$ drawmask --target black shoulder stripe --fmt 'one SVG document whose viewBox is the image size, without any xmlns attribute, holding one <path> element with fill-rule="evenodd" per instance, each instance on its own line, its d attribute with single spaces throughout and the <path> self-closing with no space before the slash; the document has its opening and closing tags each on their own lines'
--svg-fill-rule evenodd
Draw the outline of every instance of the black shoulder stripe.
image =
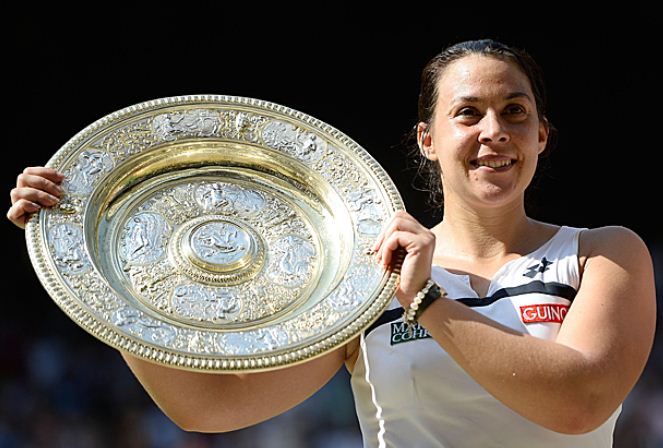
<svg viewBox="0 0 663 448">
<path fill-rule="evenodd" d="M 514 287 L 504 288 L 500 289 L 489 297 L 483 298 L 461 298 L 456 300 L 468 306 L 473 307 L 487 306 L 503 298 L 534 293 L 542 294 L 560 297 L 568 300 L 572 302 L 578 292 L 571 286 L 555 282 L 546 283 L 539 281 L 534 281 L 527 284 Z"/>
<path fill-rule="evenodd" d="M 497 291 L 491 296 L 484 298 L 460 298 L 456 300 L 470 307 L 475 307 L 488 306 L 501 299 L 521 295 L 536 293 L 554 296 L 564 298 L 572 302 L 578 292 L 571 286 L 555 282 L 546 283 L 539 281 L 534 281 L 527 284 L 515 287 L 503 288 Z M 396 320 L 402 317 L 404 309 L 400 307 L 398 308 L 385 311 L 378 319 L 365 330 L 364 338 L 373 330 L 379 326 Z"/>
</svg>

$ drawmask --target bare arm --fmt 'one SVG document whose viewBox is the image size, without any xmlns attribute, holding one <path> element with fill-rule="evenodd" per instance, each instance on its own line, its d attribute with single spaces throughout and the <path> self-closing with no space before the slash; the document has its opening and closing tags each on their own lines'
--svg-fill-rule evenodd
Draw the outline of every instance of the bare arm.
<svg viewBox="0 0 663 448">
<path fill-rule="evenodd" d="M 345 346 L 314 360 L 298 365 L 268 372 L 244 374 L 220 374 L 192 372 L 170 368 L 148 362 L 121 351 L 122 356 L 131 370 L 160 409 L 182 429 L 199 432 L 224 432 L 240 429 L 264 421 L 284 412 L 302 402 L 312 395 L 331 379 L 343 364 L 345 357 Z"/>
<path fill-rule="evenodd" d="M 587 231 L 583 248 L 588 256 L 578 293 L 561 327 L 556 341 L 548 341 L 514 331 L 452 300 L 438 300 L 422 315 L 420 322 L 452 357 L 484 388 L 517 413 L 551 430 L 566 433 L 584 433 L 598 427 L 612 414 L 633 387 L 643 370 L 653 342 L 656 309 L 652 261 L 647 248 L 637 235 L 625 228 L 612 227 Z"/>
</svg>

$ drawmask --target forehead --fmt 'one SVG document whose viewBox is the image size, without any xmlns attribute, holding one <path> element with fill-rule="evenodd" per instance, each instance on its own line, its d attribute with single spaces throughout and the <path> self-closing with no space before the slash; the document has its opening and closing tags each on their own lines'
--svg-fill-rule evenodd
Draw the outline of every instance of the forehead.
<svg viewBox="0 0 663 448">
<path fill-rule="evenodd" d="M 450 101 L 461 96 L 488 97 L 492 95 L 502 95 L 517 91 L 524 92 L 533 97 L 530 83 L 527 77 L 516 63 L 490 56 L 473 54 L 463 57 L 449 64 L 444 70 L 438 80 L 438 101 Z"/>
</svg>

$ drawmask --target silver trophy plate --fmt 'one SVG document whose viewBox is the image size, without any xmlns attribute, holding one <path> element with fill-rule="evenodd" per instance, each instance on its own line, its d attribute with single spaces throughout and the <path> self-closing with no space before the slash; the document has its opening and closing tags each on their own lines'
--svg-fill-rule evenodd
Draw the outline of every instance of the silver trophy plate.
<svg viewBox="0 0 663 448">
<path fill-rule="evenodd" d="M 65 173 L 64 197 L 56 207 L 42 210 L 27 223 L 26 238 L 31 261 L 43 286 L 60 308 L 77 324 L 108 345 L 155 363 L 193 371 L 238 372 L 263 371 L 304 362 L 345 344 L 371 324 L 392 301 L 399 279 L 398 268 L 386 272 L 374 261 L 370 247 L 389 218 L 404 207 L 400 195 L 386 172 L 364 149 L 340 131 L 308 115 L 277 104 L 249 98 L 203 95 L 165 98 L 134 105 L 100 119 L 77 134 L 54 155 L 47 165 Z"/>
</svg>

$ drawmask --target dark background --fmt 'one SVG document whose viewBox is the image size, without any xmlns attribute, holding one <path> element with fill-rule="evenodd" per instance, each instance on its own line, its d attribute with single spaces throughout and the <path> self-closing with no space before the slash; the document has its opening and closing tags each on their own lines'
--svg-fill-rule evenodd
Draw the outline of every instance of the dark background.
<svg viewBox="0 0 663 448">
<path fill-rule="evenodd" d="M 429 227 L 440 219 L 425 204 L 426 194 L 412 187 L 413 170 L 405 170 L 406 156 L 400 142 L 415 122 L 420 71 L 427 61 L 447 45 L 462 40 L 490 37 L 529 51 L 543 68 L 549 92 L 548 118 L 559 129 L 559 142 L 548 169 L 532 189 L 530 215 L 552 223 L 583 227 L 619 224 L 631 228 L 645 240 L 655 258 L 660 286 L 663 239 L 659 222 L 663 124 L 661 119 L 659 51 L 653 14 L 646 10 L 580 15 L 572 9 L 553 18 L 542 12 L 519 16 L 506 12 L 402 4 L 399 8 L 361 11 L 346 4 L 264 9 L 255 5 L 236 5 L 236 9 L 200 2 L 180 7 L 138 11 L 136 7 L 107 6 L 94 14 L 79 10 L 23 10 L 10 15 L 3 53 L 6 111 L 1 186 L 8 195 L 23 167 L 43 164 L 76 133 L 99 118 L 130 105 L 161 97 L 194 94 L 221 94 L 252 97 L 279 103 L 313 116 L 343 131 L 370 152 L 395 180 L 409 212 Z M 27 257 L 23 233 L 5 220 L 1 225 L 7 288 L 0 317 L 0 448 L 19 446 L 134 446 L 138 447 L 285 446 L 357 446 L 357 426 L 346 373 L 341 371 L 331 384 L 299 408 L 254 428 L 223 435 L 198 435 L 181 432 L 160 414 L 115 351 L 88 335 L 62 313 L 42 289 Z M 617 429 L 615 446 L 663 446 L 663 420 L 663 357 L 659 341 L 645 374 L 627 403 Z"/>
</svg>

